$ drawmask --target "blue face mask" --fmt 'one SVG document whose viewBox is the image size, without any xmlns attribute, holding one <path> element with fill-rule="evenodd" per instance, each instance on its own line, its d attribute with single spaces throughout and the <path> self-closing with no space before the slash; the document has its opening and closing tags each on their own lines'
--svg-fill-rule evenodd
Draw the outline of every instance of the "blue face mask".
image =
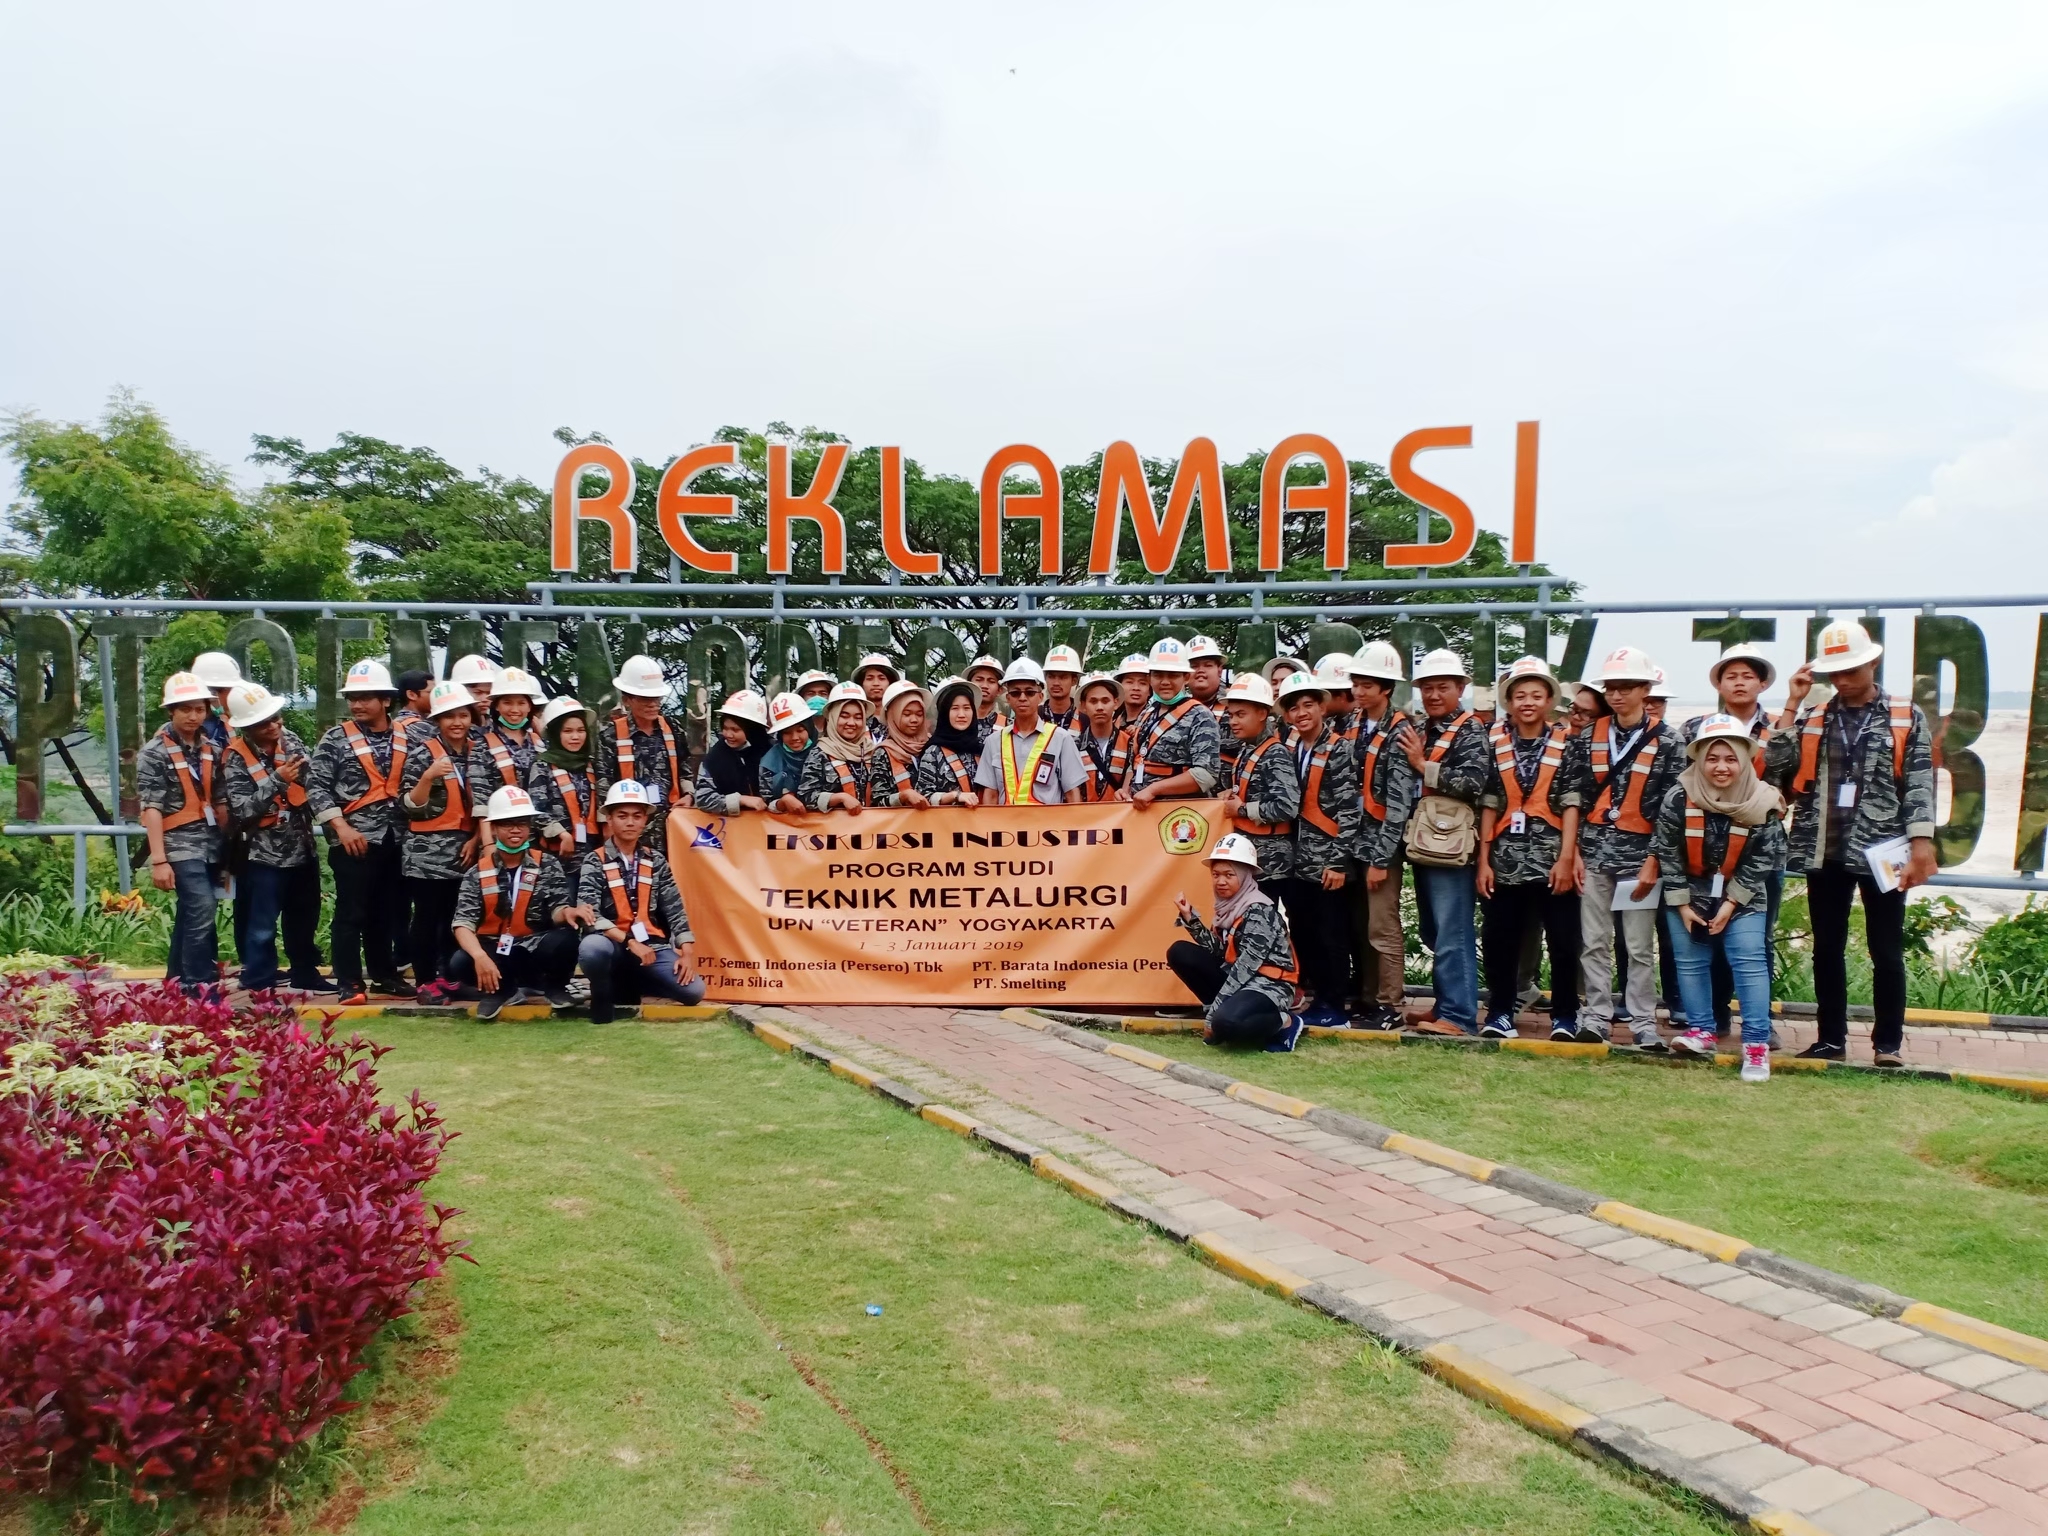
<svg viewBox="0 0 2048 1536">
<path fill-rule="evenodd" d="M 827 696 L 812 696 L 806 700 L 811 713 L 815 715 L 822 714 L 828 701 Z"/>
</svg>

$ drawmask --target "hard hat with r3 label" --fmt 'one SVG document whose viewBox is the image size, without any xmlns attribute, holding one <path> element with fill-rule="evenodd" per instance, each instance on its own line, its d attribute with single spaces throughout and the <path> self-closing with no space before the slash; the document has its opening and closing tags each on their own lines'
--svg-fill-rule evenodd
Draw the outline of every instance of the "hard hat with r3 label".
<svg viewBox="0 0 2048 1536">
<path fill-rule="evenodd" d="M 645 809 L 651 809 L 652 801 L 646 788 L 636 780 L 622 779 L 612 785 L 605 796 L 604 807 L 610 809 L 621 806 L 635 806 Z"/>
<path fill-rule="evenodd" d="M 1166 636 L 1157 641 L 1150 649 L 1148 660 L 1151 671 L 1184 672 L 1190 669 L 1185 644 L 1173 636 Z"/>
<path fill-rule="evenodd" d="M 545 693 L 538 681 L 525 669 L 515 666 L 508 666 L 497 671 L 492 681 L 491 697 L 495 698 L 503 696 L 522 695 L 537 701 L 545 700 Z"/>
<path fill-rule="evenodd" d="M 342 694 L 395 694 L 397 690 L 387 667 L 382 661 L 365 659 L 352 664 L 341 689 Z"/>
</svg>

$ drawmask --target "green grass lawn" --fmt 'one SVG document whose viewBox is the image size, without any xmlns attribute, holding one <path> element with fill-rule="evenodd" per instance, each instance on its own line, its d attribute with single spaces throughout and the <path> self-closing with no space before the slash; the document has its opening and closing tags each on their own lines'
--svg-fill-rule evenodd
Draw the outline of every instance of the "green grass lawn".
<svg viewBox="0 0 2048 1536">
<path fill-rule="evenodd" d="M 458 1266 L 453 1288 L 463 1323 L 441 1409 L 415 1433 L 403 1485 L 371 1499 L 349 1528 L 362 1533 L 764 1533 L 1269 1531 L 1599 1533 L 1704 1532 L 1723 1527 L 1640 1491 L 1467 1401 L 1333 1322 L 1227 1280 L 1160 1239 L 798 1060 L 777 1055 L 729 1025 L 512 1025 L 390 1019 L 376 1024 L 387 1093 L 421 1088 L 459 1130 L 435 1194 L 457 1205 L 478 1266 Z"/>
<path fill-rule="evenodd" d="M 1305 1038 L 1294 1055 L 1222 1053 L 1189 1036 L 1143 1037 L 1143 1046 L 1652 1210 L 1701 1224 L 1799 1258 L 2026 1331 L 2048 1337 L 2048 1104 L 1951 1084 L 1844 1073 L 1780 1073 L 1766 1085 L 1743 1085 L 1732 1071 L 1611 1061 L 1569 1061 L 1427 1046 L 1394 1047 Z"/>
</svg>

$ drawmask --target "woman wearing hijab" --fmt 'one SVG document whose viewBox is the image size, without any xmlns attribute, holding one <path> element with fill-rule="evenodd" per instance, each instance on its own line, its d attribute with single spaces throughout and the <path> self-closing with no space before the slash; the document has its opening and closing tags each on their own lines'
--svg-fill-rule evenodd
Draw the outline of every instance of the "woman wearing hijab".
<svg viewBox="0 0 2048 1536">
<path fill-rule="evenodd" d="M 815 739 L 815 720 L 806 700 L 796 693 L 787 692 L 776 695 L 769 706 L 770 726 L 775 742 L 762 757 L 759 772 L 759 793 L 770 811 L 797 815 L 805 809 L 798 795 L 804 764 L 812 752 Z"/>
<path fill-rule="evenodd" d="M 856 683 L 841 683 L 834 687 L 823 714 L 824 725 L 816 746 L 805 762 L 798 793 L 805 809 L 823 813 L 840 808 L 854 814 L 873 802 L 871 756 L 874 748 L 867 721 L 869 705 L 864 692 Z"/>
<path fill-rule="evenodd" d="M 975 686 L 962 678 L 947 678 L 939 687 L 931 717 L 935 727 L 917 761 L 916 788 L 927 804 L 934 806 L 977 806 L 981 800 L 972 780 L 981 757 L 980 734 L 976 726 L 977 702 Z"/>
<path fill-rule="evenodd" d="M 916 784 L 917 764 L 930 739 L 931 697 L 919 684 L 905 678 L 890 684 L 884 692 L 880 712 L 882 727 L 880 743 L 870 755 L 869 776 L 875 805 L 917 809 L 929 808 L 931 803 Z"/>
<path fill-rule="evenodd" d="M 539 732 L 541 745 L 527 771 L 526 789 L 540 818 L 541 837 L 564 862 L 573 890 L 583 855 L 602 842 L 601 807 L 606 784 L 600 775 L 592 734 L 594 715 L 576 699 L 564 697 L 549 702 L 542 713 Z"/>
<path fill-rule="evenodd" d="M 734 815 L 746 810 L 767 810 L 767 802 L 759 793 L 759 766 L 770 745 L 767 703 L 760 694 L 748 689 L 729 694 L 717 710 L 719 734 L 699 764 L 694 793 L 695 808 L 715 814 Z"/>
<path fill-rule="evenodd" d="M 1246 836 L 1233 832 L 1222 837 L 1208 857 L 1215 906 L 1213 925 L 1206 924 L 1185 896 L 1177 897 L 1177 922 L 1190 936 L 1169 946 L 1166 963 L 1204 1007 L 1208 1044 L 1258 1046 L 1270 1051 L 1292 1051 L 1303 1030 L 1302 1016 L 1296 1012 L 1298 969 L 1293 946 L 1279 909 L 1258 884 L 1258 853 Z"/>
<path fill-rule="evenodd" d="M 1652 838 L 1651 853 L 1661 875 L 1668 931 L 1690 1027 L 1671 1043 L 1675 1052 L 1711 1058 L 1715 1049 L 1711 1003 L 1713 954 L 1719 946 L 1732 974 L 1743 1020 L 1743 1081 L 1767 1081 L 1769 1074 L 1770 996 L 1768 878 L 1783 868 L 1788 852 L 1780 793 L 1755 777 L 1750 736 L 1744 723 L 1726 715 L 1708 716 L 1687 751 L 1691 761 L 1665 800 Z"/>
</svg>

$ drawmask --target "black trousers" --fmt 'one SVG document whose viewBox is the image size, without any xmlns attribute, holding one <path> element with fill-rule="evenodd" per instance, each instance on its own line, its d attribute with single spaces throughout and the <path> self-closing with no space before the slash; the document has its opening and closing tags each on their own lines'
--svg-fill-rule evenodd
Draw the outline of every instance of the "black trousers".
<svg viewBox="0 0 2048 1536">
<path fill-rule="evenodd" d="M 404 883 L 412 901 L 410 950 L 413 958 L 416 985 L 423 985 L 448 975 L 445 968 L 452 943 L 452 922 L 461 886 L 461 879 L 429 879 L 407 876 Z"/>
<path fill-rule="evenodd" d="M 350 857 L 337 843 L 329 847 L 328 858 L 335 882 L 335 903 L 331 929 L 334 976 L 344 996 L 362 989 L 364 979 L 389 980 L 394 976 L 392 921 L 403 886 L 398 838 L 371 843 L 361 857 Z"/>
<path fill-rule="evenodd" d="M 1282 884 L 1281 901 L 1286 911 L 1304 986 L 1312 993 L 1317 1004 L 1342 1011 L 1348 995 L 1351 957 L 1351 914 L 1344 889 L 1326 891 L 1318 879 L 1291 878 Z"/>
<path fill-rule="evenodd" d="M 1711 959 L 1711 980 L 1716 1034 L 1725 1036 L 1732 1027 L 1733 976 L 1718 940 L 1716 939 Z M 1766 963 L 1773 980 L 1775 976 L 1775 946 L 1772 940 L 1782 900 L 1783 873 L 1773 873 L 1767 877 L 1767 930 Z"/>
<path fill-rule="evenodd" d="M 1873 966 L 1873 1049 L 1882 1052 L 1900 1050 L 1903 1040 L 1906 981 L 1903 934 L 1906 894 L 1903 890 L 1881 891 L 1869 873 L 1858 873 L 1836 865 L 1807 871 L 1806 882 L 1813 936 L 1813 969 L 1820 1039 L 1824 1043 L 1847 1047 L 1847 990 L 1845 957 L 1851 904 L 1860 890 L 1865 915 L 1867 944 Z"/>
<path fill-rule="evenodd" d="M 1520 988 L 1521 960 L 1526 936 L 1540 930 L 1549 946 L 1552 1019 L 1569 1019 L 1577 1015 L 1580 1000 L 1581 900 L 1576 889 L 1558 895 L 1544 880 L 1522 884 L 1496 884 L 1493 896 L 1483 902 L 1481 941 L 1488 988 L 1488 1014 L 1514 1016 Z"/>
<path fill-rule="evenodd" d="M 1249 1046 L 1267 1044 L 1287 1026 L 1287 1018 L 1269 997 L 1246 988 L 1216 1003 L 1229 969 L 1211 950 L 1189 940 L 1178 940 L 1170 946 L 1165 959 L 1178 977 L 1205 1007 L 1216 1004 L 1209 1022 L 1209 1034 L 1216 1043 Z"/>
<path fill-rule="evenodd" d="M 486 936 L 479 939 L 498 967 L 501 979 L 497 995 L 508 996 L 520 987 L 549 990 L 565 987 L 576 966 L 578 935 L 573 928 L 550 928 L 536 937 L 530 947 L 517 943 L 507 955 L 495 954 L 495 940 Z M 477 986 L 476 964 L 468 952 L 457 945 L 450 954 L 442 971 L 450 979 L 464 986 Z"/>
</svg>

